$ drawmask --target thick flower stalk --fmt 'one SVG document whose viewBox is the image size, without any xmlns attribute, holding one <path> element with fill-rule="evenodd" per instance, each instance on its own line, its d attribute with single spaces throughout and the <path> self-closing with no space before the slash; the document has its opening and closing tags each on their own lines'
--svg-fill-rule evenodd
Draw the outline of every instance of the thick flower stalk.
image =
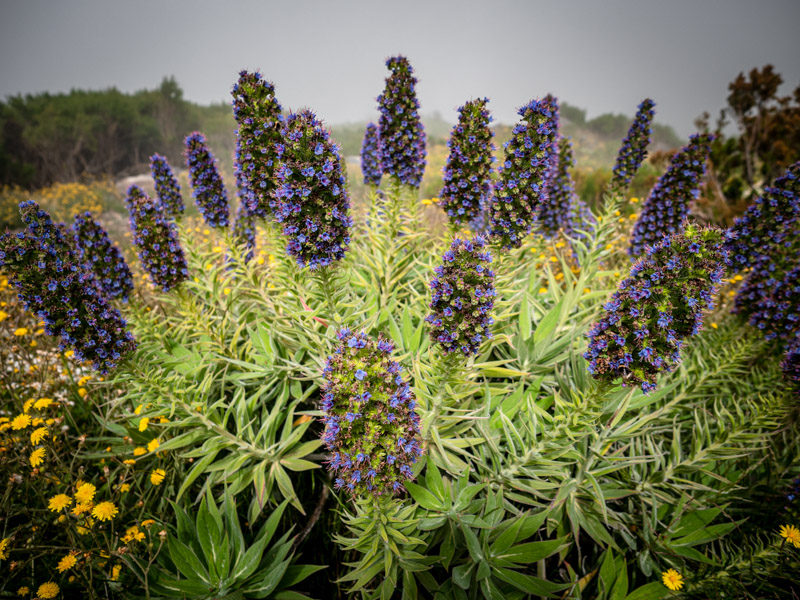
<svg viewBox="0 0 800 600">
<path fill-rule="evenodd" d="M 90 361 L 95 369 L 104 374 L 115 367 L 122 358 L 136 347 L 135 341 L 119 311 L 111 306 L 110 301 L 102 291 L 91 270 L 84 267 L 72 239 L 67 230 L 54 224 L 48 213 L 31 200 L 20 203 L 20 212 L 28 230 L 15 235 L 7 234 L 0 237 L 0 266 L 11 275 L 11 280 L 26 308 L 43 321 L 46 334 L 59 337 L 61 350 L 72 349 L 76 359 Z"/>
<path fill-rule="evenodd" d="M 680 350 L 686 337 L 697 334 L 702 326 L 703 310 L 713 308 L 713 297 L 724 274 L 728 258 L 723 245 L 729 233 L 712 228 L 704 229 L 689 223 L 683 233 L 670 236 L 657 245 L 648 247 L 646 255 L 632 266 L 629 277 L 622 281 L 610 301 L 604 305 L 605 315 L 589 332 L 590 344 L 584 356 L 589 362 L 588 370 L 596 379 L 610 383 L 622 378 L 623 385 L 639 385 L 646 393 L 656 388 L 656 376 L 661 372 L 669 372 L 680 359 Z"/>
<path fill-rule="evenodd" d="M 492 257 L 482 236 L 477 236 L 472 240 L 454 239 L 450 247 L 443 255 L 442 264 L 435 268 L 436 277 L 430 281 L 431 295 L 429 306 L 432 312 L 424 318 L 430 327 L 431 339 L 439 344 L 445 353 L 460 352 L 467 356 L 478 354 L 482 341 L 492 337 L 490 329 L 493 322 L 491 314 L 496 294 L 494 286 L 494 273 L 491 268 Z"/>
<path fill-rule="evenodd" d="M 540 100 L 534 100 L 517 111 L 522 118 L 512 131 L 512 139 L 505 144 L 505 160 L 500 169 L 500 178 L 495 185 L 495 194 L 490 203 L 491 235 L 499 246 L 505 249 L 518 248 L 532 229 L 538 204 L 547 201 L 548 177 L 551 173 L 553 162 L 557 160 L 558 108 L 551 97 Z"/>
<path fill-rule="evenodd" d="M 655 102 L 648 98 L 640 103 L 634 120 L 626 136 L 623 140 L 615 164 L 609 188 L 614 195 L 624 195 L 632 179 L 647 156 L 647 148 L 651 140 L 652 131 L 651 126 L 654 115 Z"/>
<path fill-rule="evenodd" d="M 418 112 L 420 107 L 415 90 L 417 80 L 413 75 L 413 69 L 406 57 L 400 56 L 388 58 L 386 65 L 392 74 L 386 78 L 384 92 L 377 98 L 378 108 L 381 114 L 379 119 L 380 143 L 379 159 L 384 174 L 395 178 L 402 184 L 419 188 L 426 164 L 426 135 Z"/>
<path fill-rule="evenodd" d="M 361 161 L 361 168 L 365 184 L 377 187 L 380 185 L 382 174 L 380 159 L 380 145 L 379 132 L 377 127 L 374 123 L 369 123 L 366 128 L 360 155 Z"/>
<path fill-rule="evenodd" d="M 232 90 L 233 99 L 232 104 L 234 117 L 238 125 L 235 164 L 236 177 L 240 187 L 244 184 L 248 192 L 246 195 L 239 194 L 247 204 L 249 213 L 259 217 L 265 217 L 272 212 L 275 204 L 274 192 L 276 187 L 274 175 L 278 165 L 276 145 L 282 140 L 281 132 L 283 125 L 282 107 L 276 98 L 274 85 L 257 72 L 240 71 L 239 78 Z"/>
<path fill-rule="evenodd" d="M 571 171 L 574 165 L 574 157 L 570 139 L 561 137 L 558 142 L 558 160 L 555 174 L 549 181 L 546 197 L 537 207 L 536 216 L 536 230 L 548 239 L 554 237 L 561 231 L 568 235 L 572 233 L 573 220 L 579 211 Z"/>
<path fill-rule="evenodd" d="M 150 276 L 152 283 L 166 292 L 188 278 L 188 268 L 179 240 L 177 226 L 162 210 L 160 203 L 149 198 L 140 187 L 133 185 L 129 188 L 126 202 L 130 215 L 130 224 L 133 244 L 137 250 L 141 263 Z"/>
<path fill-rule="evenodd" d="M 248 207 L 245 203 L 240 202 L 237 212 L 233 230 L 234 238 L 240 243 L 246 244 L 247 252 L 244 258 L 245 262 L 249 262 L 253 258 L 256 245 L 256 226 L 257 216 L 249 211 Z"/>
<path fill-rule="evenodd" d="M 376 342 L 363 333 L 354 333 L 346 328 L 338 331 L 339 344 L 328 359 L 324 370 L 325 382 L 322 392 L 322 408 L 326 413 L 322 438 L 331 455 L 328 467 L 333 473 L 335 488 L 347 490 L 354 496 L 394 494 L 402 490 L 404 481 L 412 478 L 412 466 L 423 452 L 420 443 L 420 419 L 415 410 L 416 404 L 413 392 L 401 373 L 402 367 L 390 357 L 394 347 L 391 342 L 382 337 Z"/>
<path fill-rule="evenodd" d="M 680 232 L 689 210 L 690 202 L 699 196 L 710 150 L 710 144 L 714 137 L 710 134 L 696 134 L 690 137 L 690 143 L 674 155 L 668 169 L 658 180 L 644 204 L 642 211 L 633 229 L 629 255 L 635 259 L 645 253 L 646 247 L 658 244 L 665 237 Z"/>
<path fill-rule="evenodd" d="M 459 115 L 458 123 L 453 127 L 448 143 L 449 155 L 443 173 L 443 187 L 439 194 L 440 204 L 447 214 L 450 221 L 455 226 L 467 224 L 475 219 L 489 201 L 492 189 L 493 155 L 495 148 L 492 139 L 494 135 L 490 128 L 490 124 L 493 120 L 487 108 L 488 98 L 483 98 L 470 101 L 458 109 Z"/>
<path fill-rule="evenodd" d="M 287 252 L 296 259 L 299 266 L 314 270 L 331 264 L 344 256 L 350 241 L 349 229 L 353 222 L 349 214 L 349 197 L 339 149 L 332 140 L 329 132 L 310 110 L 305 110 L 288 116 L 282 135 L 284 139 L 278 146 L 279 167 L 276 172 L 278 187 L 275 193 L 277 203 L 274 214 L 277 222 L 283 224 L 283 233 L 288 237 Z"/>
<path fill-rule="evenodd" d="M 216 162 L 206 144 L 206 140 L 201 132 L 193 132 L 185 138 L 185 152 L 186 164 L 189 170 L 189 177 L 193 190 L 192 194 L 196 204 L 206 223 L 210 227 L 228 227 L 229 211 L 227 194 L 222 180 L 217 169 Z"/>
<path fill-rule="evenodd" d="M 731 230 L 735 237 L 727 244 L 734 269 L 739 270 L 754 266 L 760 257 L 776 252 L 783 252 L 782 247 L 797 237 L 798 223 L 800 216 L 800 161 L 789 167 L 783 176 L 775 180 L 753 204 L 749 206 L 744 215 L 736 220 Z"/>
<path fill-rule="evenodd" d="M 118 297 L 124 301 L 128 300 L 129 295 L 134 289 L 132 274 L 119 248 L 109 238 L 107 233 L 99 223 L 92 219 L 91 213 L 87 212 L 82 214 L 75 215 L 72 227 L 73 235 L 79 258 L 83 264 L 93 272 L 97 283 L 109 298 Z"/>
<path fill-rule="evenodd" d="M 768 340 L 777 339 L 783 340 L 792 339 L 800 329 L 800 267 L 795 267 L 787 272 L 783 278 L 776 282 L 768 280 L 765 287 L 769 292 L 763 295 L 756 301 L 750 319 L 750 323 L 761 331 Z"/>
<path fill-rule="evenodd" d="M 167 161 L 166 157 L 156 153 L 150 157 L 150 166 L 152 177 L 154 181 L 156 196 L 168 215 L 173 218 L 179 218 L 183 213 L 185 209 L 181 194 L 180 186 L 170 166 Z"/>
</svg>

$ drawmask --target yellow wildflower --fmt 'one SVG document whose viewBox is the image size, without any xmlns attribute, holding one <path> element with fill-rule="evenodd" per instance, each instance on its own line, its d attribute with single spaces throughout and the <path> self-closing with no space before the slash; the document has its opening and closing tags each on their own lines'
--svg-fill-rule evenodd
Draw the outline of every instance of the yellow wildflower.
<svg viewBox="0 0 800 600">
<path fill-rule="evenodd" d="M 142 522 L 142 526 L 148 527 L 156 522 L 152 519 L 147 519 L 143 521 Z"/>
<path fill-rule="evenodd" d="M 42 440 L 48 436 L 48 431 L 46 427 L 39 427 L 32 432 L 30 436 L 31 443 L 34 445 L 38 445 Z"/>
<path fill-rule="evenodd" d="M 68 554 L 62 558 L 59 562 L 57 566 L 58 571 L 62 573 L 65 571 L 74 567 L 77 562 L 77 557 L 73 554 Z"/>
<path fill-rule="evenodd" d="M 17 595 L 20 596 L 26 596 L 30 593 L 30 589 L 26 586 L 21 586 L 17 591 Z"/>
<path fill-rule="evenodd" d="M 22 328 L 18 328 L 14 331 L 14 335 L 18 337 L 24 336 L 28 333 L 28 329 L 23 327 Z"/>
<path fill-rule="evenodd" d="M 712 321 L 711 326 L 713 329 L 718 329 L 718 324 L 714 322 L 713 323 Z"/>
<path fill-rule="evenodd" d="M 117 564 L 112 567 L 112 573 L 111 580 L 113 581 L 117 581 L 119 577 L 122 566 L 123 565 Z"/>
<path fill-rule="evenodd" d="M 143 447 L 136 447 L 133 451 L 133 455 L 135 456 L 139 456 L 143 455 L 148 451 Z"/>
<path fill-rule="evenodd" d="M 87 389 L 82 387 L 80 388 L 79 388 L 77 393 L 81 398 L 85 398 L 88 393 Z"/>
<path fill-rule="evenodd" d="M 34 404 L 34 409 L 41 410 L 47 408 L 53 403 L 53 400 L 49 398 L 41 398 L 36 400 Z"/>
<path fill-rule="evenodd" d="M 26 400 L 24 404 L 23 405 L 23 413 L 28 413 L 30 410 L 31 406 L 33 406 L 35 402 L 35 398 L 31 398 L 27 400 Z"/>
<path fill-rule="evenodd" d="M 129 491 L 131 488 L 130 484 L 125 483 L 120 486 L 119 490 L 121 493 L 125 493 Z"/>
<path fill-rule="evenodd" d="M 73 350 L 69 350 L 65 352 L 64 355 L 66 358 L 70 358 L 74 355 L 74 351 Z"/>
<path fill-rule="evenodd" d="M 0 541 L 0 560 L 7 560 L 8 556 L 8 547 L 10 544 L 11 538 L 5 538 Z"/>
<path fill-rule="evenodd" d="M 139 415 L 144 405 L 143 404 L 139 404 L 134 410 L 134 414 L 137 415 Z"/>
<path fill-rule="evenodd" d="M 92 512 L 92 516 L 102 521 L 110 520 L 118 514 L 118 509 L 112 502 L 104 501 L 95 506 Z"/>
<path fill-rule="evenodd" d="M 31 415 L 24 414 L 20 414 L 15 417 L 11 422 L 12 429 L 17 430 L 21 430 L 27 428 L 31 424 L 32 420 Z"/>
<path fill-rule="evenodd" d="M 795 548 L 800 548 L 800 530 L 796 527 L 792 525 L 784 525 L 780 527 L 779 532 L 780 536 L 784 538 L 789 542 L 793 544 Z"/>
<path fill-rule="evenodd" d="M 80 503 L 87 503 L 91 502 L 94 498 L 96 491 L 96 489 L 94 485 L 90 483 L 83 483 L 78 486 L 75 496 L 76 501 Z"/>
<path fill-rule="evenodd" d="M 159 447 L 160 443 L 158 439 L 153 439 L 148 443 L 147 448 L 148 452 L 152 452 L 156 451 Z"/>
<path fill-rule="evenodd" d="M 59 594 L 60 590 L 59 586 L 53 582 L 46 582 L 38 588 L 37 594 L 40 598 L 48 600 L 54 598 Z"/>
<path fill-rule="evenodd" d="M 75 507 L 73 508 L 72 513 L 77 516 L 83 513 L 91 510 L 93 506 L 92 502 L 84 502 L 80 503 L 77 503 Z"/>
<path fill-rule="evenodd" d="M 123 464 L 128 465 L 135 465 L 136 461 L 132 459 L 125 459 L 123 462 Z"/>
<path fill-rule="evenodd" d="M 147 428 L 150 420 L 148 417 L 143 417 L 139 422 L 138 429 L 140 432 L 144 432 Z"/>
<path fill-rule="evenodd" d="M 72 499 L 67 495 L 62 493 L 63 494 L 58 494 L 50 499 L 48 505 L 50 511 L 57 512 L 67 507 L 72 503 Z"/>
<path fill-rule="evenodd" d="M 673 591 L 680 590 L 684 584 L 682 575 L 672 568 L 667 571 L 662 573 L 662 580 L 664 585 L 669 589 Z"/>
<path fill-rule="evenodd" d="M 163 469 L 156 469 L 152 471 L 150 476 L 150 480 L 152 484 L 157 486 L 160 485 L 165 477 L 166 473 Z"/>
<path fill-rule="evenodd" d="M 31 453 L 29 458 L 31 466 L 35 468 L 39 466 L 43 462 L 46 451 L 45 448 L 38 448 Z"/>
<path fill-rule="evenodd" d="M 9 315 L 4 311 L 0 310 L 0 322 L 4 321 Z"/>
</svg>

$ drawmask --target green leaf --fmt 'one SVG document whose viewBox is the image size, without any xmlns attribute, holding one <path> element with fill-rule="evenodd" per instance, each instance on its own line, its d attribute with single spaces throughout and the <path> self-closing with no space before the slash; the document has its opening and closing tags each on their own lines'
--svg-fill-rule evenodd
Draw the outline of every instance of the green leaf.
<svg viewBox="0 0 800 600">
<path fill-rule="evenodd" d="M 419 505 L 428 510 L 442 512 L 445 510 L 442 504 L 431 492 L 419 485 L 412 482 L 406 482 L 404 485 L 411 496 Z"/>
<path fill-rule="evenodd" d="M 528 294 L 523 294 L 519 316 L 519 327 L 521 336 L 523 341 L 527 341 L 531 336 L 532 328 L 528 298 Z"/>
<path fill-rule="evenodd" d="M 569 536 L 567 536 L 553 540 L 537 542 L 531 542 L 514 546 L 504 553 L 497 556 L 497 558 L 506 561 L 519 564 L 530 564 L 546 558 L 559 551 L 565 543 Z"/>
<path fill-rule="evenodd" d="M 538 324 L 533 334 L 533 341 L 534 345 L 537 345 L 548 338 L 558 324 L 562 306 L 563 298 L 545 314 Z"/>
<path fill-rule="evenodd" d="M 669 589 L 660 582 L 652 582 L 638 588 L 626 597 L 625 600 L 659 600 L 663 598 L 669 593 Z"/>
<path fill-rule="evenodd" d="M 446 498 L 444 483 L 441 475 L 438 469 L 432 461 L 428 461 L 426 464 L 426 476 L 425 480 L 428 489 L 433 492 L 443 505 Z"/>
</svg>

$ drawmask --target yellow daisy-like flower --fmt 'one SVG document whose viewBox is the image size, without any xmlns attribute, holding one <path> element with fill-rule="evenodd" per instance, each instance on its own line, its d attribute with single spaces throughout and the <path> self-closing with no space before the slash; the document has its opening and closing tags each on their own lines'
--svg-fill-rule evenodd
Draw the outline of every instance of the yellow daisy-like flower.
<svg viewBox="0 0 800 600">
<path fill-rule="evenodd" d="M 27 400 L 26 400 L 24 404 L 23 405 L 23 413 L 28 413 L 30 410 L 31 406 L 33 406 L 35 402 L 35 398 L 31 398 Z"/>
<path fill-rule="evenodd" d="M 0 322 L 4 321 L 5 319 L 9 316 L 7 312 L 0 310 Z"/>
<path fill-rule="evenodd" d="M 38 445 L 42 440 L 48 436 L 48 431 L 46 427 L 40 427 L 31 432 L 30 438 L 32 445 Z"/>
<path fill-rule="evenodd" d="M 28 333 L 28 329 L 23 327 L 22 328 L 18 328 L 14 331 L 14 335 L 18 337 L 24 336 Z"/>
<path fill-rule="evenodd" d="M 78 486 L 75 496 L 76 501 L 80 503 L 88 503 L 92 501 L 96 493 L 96 489 L 94 485 L 90 483 L 83 483 Z"/>
<path fill-rule="evenodd" d="M 65 571 L 74 567 L 77 562 L 77 557 L 73 554 L 68 554 L 62 558 L 59 562 L 57 566 L 58 571 L 62 573 Z"/>
<path fill-rule="evenodd" d="M 144 417 L 139 421 L 138 429 L 141 433 L 147 429 L 150 419 L 148 417 Z"/>
<path fill-rule="evenodd" d="M 50 499 L 48 505 L 50 511 L 57 512 L 71 505 L 72 499 L 68 495 L 61 493 L 63 494 L 58 494 Z"/>
<path fill-rule="evenodd" d="M 129 491 L 131 488 L 130 484 L 125 483 L 120 486 L 119 490 L 121 493 L 125 493 Z"/>
<path fill-rule="evenodd" d="M 792 543 L 795 548 L 800 548 L 800 530 L 796 527 L 792 525 L 784 525 L 780 527 L 779 532 L 780 536 L 784 538 L 789 542 Z"/>
<path fill-rule="evenodd" d="M 21 586 L 17 591 L 17 595 L 20 596 L 26 596 L 30 593 L 30 589 L 26 586 Z"/>
<path fill-rule="evenodd" d="M 139 404 L 134 410 L 134 414 L 138 416 L 143 408 L 144 405 L 143 404 Z"/>
<path fill-rule="evenodd" d="M 34 406 L 37 410 L 41 410 L 49 407 L 53 402 L 53 400 L 49 398 L 41 398 L 35 401 Z"/>
<path fill-rule="evenodd" d="M 47 582 L 38 587 L 37 595 L 41 598 L 46 599 L 50 599 L 54 598 L 59 594 L 60 590 L 59 586 L 53 582 Z"/>
<path fill-rule="evenodd" d="M 10 543 L 10 538 L 5 538 L 0 541 L 0 560 L 6 560 L 8 557 L 8 547 Z"/>
<path fill-rule="evenodd" d="M 147 452 L 146 448 L 142 447 L 136 447 L 133 452 L 134 457 L 135 456 L 140 456 L 146 454 Z"/>
<path fill-rule="evenodd" d="M 104 501 L 95 506 L 92 512 L 92 516 L 102 521 L 111 520 L 118 514 L 118 509 L 112 502 Z"/>
<path fill-rule="evenodd" d="M 136 461 L 132 459 L 125 459 L 123 462 L 123 464 L 128 465 L 130 466 L 135 465 Z"/>
<path fill-rule="evenodd" d="M 29 458 L 31 466 L 35 468 L 42 464 L 46 452 L 45 448 L 38 448 L 31 453 Z"/>
<path fill-rule="evenodd" d="M 151 472 L 150 479 L 151 483 L 156 486 L 161 484 L 165 477 L 166 473 L 163 469 L 156 469 Z"/>
<path fill-rule="evenodd" d="M 153 439 L 148 443 L 147 448 L 148 452 L 152 452 L 156 451 L 159 447 L 160 443 L 158 439 Z"/>
<path fill-rule="evenodd" d="M 147 519 L 143 521 L 142 522 L 142 526 L 148 527 L 156 522 L 152 519 Z"/>
<path fill-rule="evenodd" d="M 77 516 L 85 512 L 90 511 L 93 507 L 93 503 L 89 502 L 82 502 L 84 503 L 79 503 L 73 508 L 72 513 Z"/>
<path fill-rule="evenodd" d="M 85 388 L 82 387 L 78 389 L 78 394 L 81 398 L 85 398 L 88 392 L 86 388 Z"/>
<path fill-rule="evenodd" d="M 15 417 L 11 422 L 11 426 L 13 430 L 21 430 L 26 428 L 31 425 L 32 420 L 31 416 L 26 414 L 20 414 Z"/>
<path fill-rule="evenodd" d="M 680 590 L 684 584 L 682 575 L 672 568 L 667 571 L 662 573 L 662 580 L 664 585 L 669 589 L 673 591 Z"/>
<path fill-rule="evenodd" d="M 117 581 L 119 577 L 121 571 L 122 565 L 117 564 L 112 567 L 112 573 L 111 580 L 113 581 Z"/>
</svg>

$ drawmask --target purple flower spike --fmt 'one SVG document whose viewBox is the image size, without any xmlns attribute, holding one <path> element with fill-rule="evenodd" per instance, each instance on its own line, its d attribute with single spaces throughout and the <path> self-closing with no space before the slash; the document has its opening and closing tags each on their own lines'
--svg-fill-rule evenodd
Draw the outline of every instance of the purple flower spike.
<svg viewBox="0 0 800 600">
<path fill-rule="evenodd" d="M 185 209 L 181 194 L 181 189 L 166 158 L 158 154 L 153 154 L 150 158 L 150 167 L 155 186 L 156 195 L 158 200 L 171 218 L 177 218 L 181 216 Z"/>
<path fill-rule="evenodd" d="M 378 128 L 373 123 L 369 123 L 365 131 L 361 152 L 361 168 L 365 185 L 379 186 L 382 178 L 382 172 L 380 162 L 380 142 Z"/>
<path fill-rule="evenodd" d="M 651 140 L 652 131 L 651 126 L 654 115 L 655 102 L 648 98 L 640 103 L 634 120 L 620 148 L 613 171 L 612 179 L 609 185 L 611 192 L 617 195 L 624 195 L 632 179 L 647 156 L 647 148 Z"/>
<path fill-rule="evenodd" d="M 325 411 L 323 441 L 331 456 L 328 467 L 332 474 L 336 488 L 345 490 L 352 496 L 375 496 L 392 495 L 402 489 L 402 483 L 413 477 L 411 467 L 423 452 L 419 435 L 420 419 L 415 410 L 415 398 L 408 382 L 400 374 L 401 366 L 390 357 L 392 344 L 380 336 L 377 342 L 362 333 L 354 333 L 344 328 L 337 335 L 340 343 L 328 359 L 324 370 L 325 382 L 322 392 L 322 406 Z"/>
<path fill-rule="evenodd" d="M 227 194 L 221 178 L 218 172 L 215 159 L 206 144 L 206 140 L 201 132 L 193 132 L 185 139 L 185 157 L 193 190 L 192 194 L 196 204 L 206 223 L 210 227 L 228 227 L 229 213 Z"/>
<path fill-rule="evenodd" d="M 109 238 L 107 233 L 99 223 L 92 219 L 91 212 L 75 215 L 72 228 L 75 243 L 82 263 L 93 272 L 98 284 L 109 298 L 118 297 L 124 301 L 128 300 L 129 295 L 134 289 L 132 274 L 119 248 Z"/>
</svg>

